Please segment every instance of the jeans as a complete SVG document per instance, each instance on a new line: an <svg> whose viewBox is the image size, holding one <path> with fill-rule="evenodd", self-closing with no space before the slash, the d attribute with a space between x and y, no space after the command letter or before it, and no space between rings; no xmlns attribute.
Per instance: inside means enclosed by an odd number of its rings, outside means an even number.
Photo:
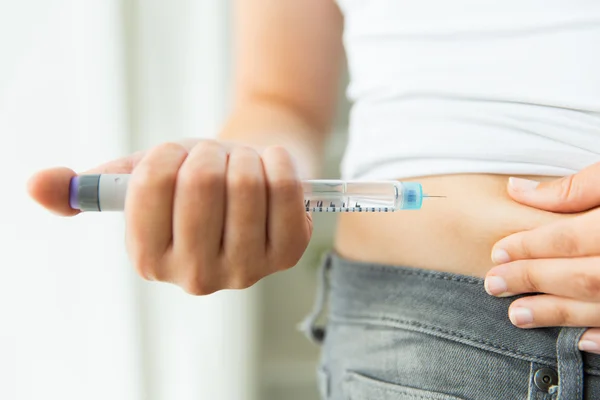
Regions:
<svg viewBox="0 0 600 400"><path fill-rule="evenodd" d="M477 400L517 399L556 400L600 399L600 356L580 352L576 344L586 328L562 327L526 329L514 327L508 319L508 306L517 298L496 298L485 293L482 279L456 274L404 267L354 262L329 253L320 268L320 284L314 309L301 326L311 341L322 347L318 371L319 388L322 400L370 400L374 399L423 400L444 399ZM317 323L328 304L326 324L322 326Z"/></svg>

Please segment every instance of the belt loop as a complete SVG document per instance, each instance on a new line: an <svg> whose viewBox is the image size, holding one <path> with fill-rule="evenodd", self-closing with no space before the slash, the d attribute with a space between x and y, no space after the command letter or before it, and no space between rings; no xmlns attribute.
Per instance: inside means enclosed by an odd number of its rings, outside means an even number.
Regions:
<svg viewBox="0 0 600 400"><path fill-rule="evenodd" d="M312 343L319 345L323 343L325 336L325 328L323 327L317 326L317 321L323 312L327 299L328 291L329 287L328 282L328 273L331 267L331 262L332 256L328 251L323 257L317 272L317 285L316 296L312 311L308 315L299 325L298 329L304 333Z"/></svg>
<svg viewBox="0 0 600 400"><path fill-rule="evenodd" d="M557 341L556 347L558 366L559 383L557 400L583 400L583 361L578 345L579 340L587 328L574 328L566 327L561 329Z"/></svg>

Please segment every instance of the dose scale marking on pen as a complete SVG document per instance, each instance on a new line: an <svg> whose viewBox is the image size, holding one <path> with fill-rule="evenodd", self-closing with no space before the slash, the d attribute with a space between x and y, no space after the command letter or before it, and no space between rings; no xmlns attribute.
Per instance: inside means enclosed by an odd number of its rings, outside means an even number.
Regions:
<svg viewBox="0 0 600 400"><path fill-rule="evenodd" d="M394 212L400 210L417 210L421 208L423 199L430 197L444 197L423 194L422 185L416 182L382 181L309 180L302 181L305 209L311 212L331 212L335 213L344 212ZM129 181L131 174L93 174L73 177L70 182L69 201L71 208L87 212L92 211L100 212L115 211L123 211Z"/></svg>

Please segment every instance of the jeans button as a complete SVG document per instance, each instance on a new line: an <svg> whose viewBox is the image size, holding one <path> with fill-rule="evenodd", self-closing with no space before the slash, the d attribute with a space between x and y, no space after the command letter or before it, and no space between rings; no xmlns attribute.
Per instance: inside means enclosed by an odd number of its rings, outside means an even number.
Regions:
<svg viewBox="0 0 600 400"><path fill-rule="evenodd" d="M534 378L534 382L537 388L543 391L547 392L550 387L558 384L558 377L556 371L550 368L539 368L535 373Z"/></svg>

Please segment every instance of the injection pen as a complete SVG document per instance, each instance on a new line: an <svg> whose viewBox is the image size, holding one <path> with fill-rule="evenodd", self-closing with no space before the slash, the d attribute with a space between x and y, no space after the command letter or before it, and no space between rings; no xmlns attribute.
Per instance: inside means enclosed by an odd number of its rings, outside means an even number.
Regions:
<svg viewBox="0 0 600 400"><path fill-rule="evenodd" d="M306 211L317 212L392 212L400 210L420 210L424 197L441 197L424 195L421 184L414 182L384 181L307 180L306 180L302 181ZM131 174L94 174L73 177L70 182L69 201L71 208L88 212L123 211L129 181Z"/></svg>

